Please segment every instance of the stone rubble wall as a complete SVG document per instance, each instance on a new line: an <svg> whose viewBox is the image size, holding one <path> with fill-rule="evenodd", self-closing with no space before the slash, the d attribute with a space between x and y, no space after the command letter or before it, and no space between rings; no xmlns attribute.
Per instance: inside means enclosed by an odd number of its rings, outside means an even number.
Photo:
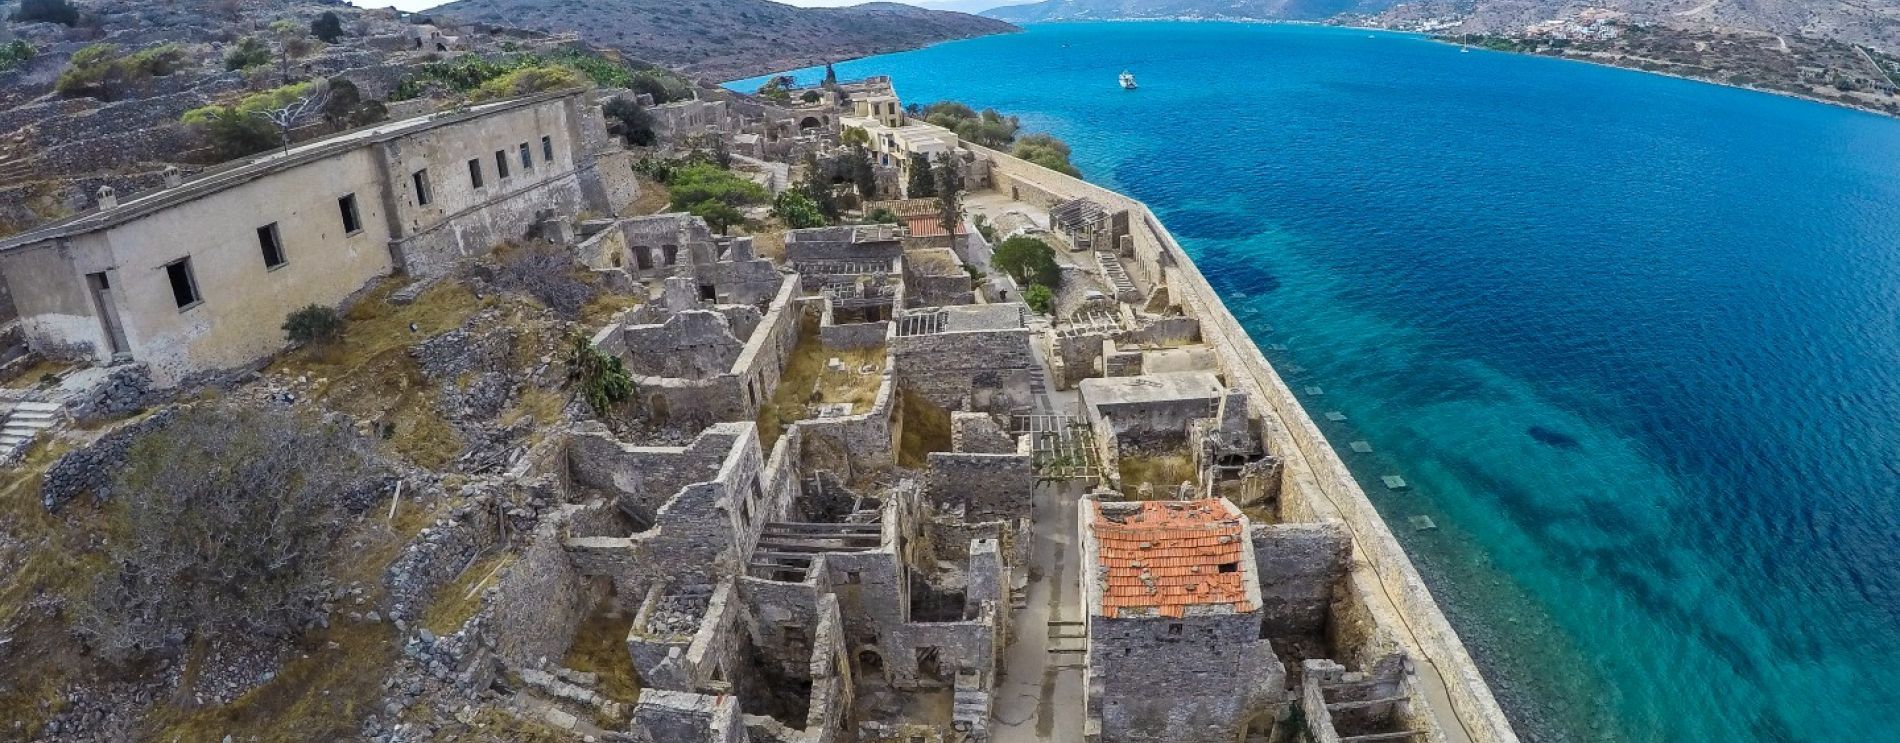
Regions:
<svg viewBox="0 0 1900 743"><path fill-rule="evenodd" d="M926 482L929 502L939 508L961 509L970 521L984 521L996 518L1015 519L1031 516L1037 476L1030 454L1000 454L933 452L928 455Z"/></svg>
<svg viewBox="0 0 1900 743"><path fill-rule="evenodd" d="M1263 631L1270 638L1323 635L1331 616L1335 591L1343 589L1350 569L1350 534L1341 522L1253 525L1252 532L1255 563L1261 586L1261 608Z"/></svg>
<svg viewBox="0 0 1900 743"><path fill-rule="evenodd" d="M895 337L890 338L890 353L899 377L905 386L938 406L954 411L1011 412L1031 405L1030 378L1035 362L1031 348L1032 332L1026 328L1006 330L957 332Z"/></svg>
<svg viewBox="0 0 1900 743"><path fill-rule="evenodd" d="M1420 652L1427 666L1419 672L1439 674L1451 698L1452 712L1475 743L1515 743L1518 739L1474 661L1430 593L1414 565L1329 442L1178 243L1146 206L1125 196L987 148L967 143L963 146L992 163L992 178L998 189L1032 203L1053 204L1071 197L1090 197L1113 209L1128 209L1131 215L1132 273L1148 277L1165 275L1172 299L1201 322L1202 339L1215 350L1229 384L1244 391L1262 414L1268 451L1287 460L1283 516L1305 520L1338 519L1345 523L1353 538L1355 556L1364 561L1366 571L1354 570L1352 585L1381 625L1392 627ZM1387 600L1399 615L1384 610Z"/></svg>

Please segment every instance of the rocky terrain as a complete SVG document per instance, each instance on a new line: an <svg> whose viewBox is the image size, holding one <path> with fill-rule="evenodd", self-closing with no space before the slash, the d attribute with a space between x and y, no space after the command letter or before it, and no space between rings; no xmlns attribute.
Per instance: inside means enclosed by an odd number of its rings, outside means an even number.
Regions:
<svg viewBox="0 0 1900 743"><path fill-rule="evenodd" d="M12 68L0 64L0 235L12 234L87 208L102 185L126 196L163 185L168 166L188 175L228 158L180 121L186 111L213 103L226 103L291 82L341 78L350 80L363 100L387 99L415 68L440 57L434 49L418 50L409 35L416 25L393 10L366 10L326 0L78 0L81 17L76 24L0 22L0 47L18 42L32 53ZM120 59L164 51L171 63L132 74L121 66L111 67L109 80L93 89L59 91L59 79L74 67L75 54L107 44ZM543 34L491 27L450 29L459 51L482 53L550 48L563 42ZM261 40L267 62L233 70L227 59L247 38ZM310 24L326 12L338 15L342 33L332 44L309 36ZM319 134L357 122L337 121L299 134Z"/></svg>
<svg viewBox="0 0 1900 743"><path fill-rule="evenodd" d="M1015 22L1032 22L1061 20L1152 19L1176 18L1191 19L1323 20L1345 13L1376 13L1393 5L1392 0L1046 0L1036 3L998 7L982 12L984 16Z"/></svg>
<svg viewBox="0 0 1900 743"><path fill-rule="evenodd" d="M1009 23L954 12L934 11L893 3L873 3L841 8L797 8L766 0L461 0L432 9L429 13L473 22L496 23L544 31L577 33L586 41L711 80L733 79L833 61L914 48L942 41L1014 31Z"/></svg>

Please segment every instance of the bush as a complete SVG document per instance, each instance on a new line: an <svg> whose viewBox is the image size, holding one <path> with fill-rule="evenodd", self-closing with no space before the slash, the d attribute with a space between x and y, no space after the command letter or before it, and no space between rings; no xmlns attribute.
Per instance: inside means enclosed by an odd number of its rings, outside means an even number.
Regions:
<svg viewBox="0 0 1900 743"><path fill-rule="evenodd" d="M261 114L281 108L309 94L314 86L308 82L280 87L248 96L235 105L210 105L187 111L181 118L181 122L200 132L224 158L231 159L251 155L283 145L283 132Z"/></svg>
<svg viewBox="0 0 1900 743"><path fill-rule="evenodd" d="M763 186L708 163L694 163L675 169L668 184L673 208L685 210L701 217L723 233L727 227L743 220L739 207L765 203L770 195Z"/></svg>
<svg viewBox="0 0 1900 743"><path fill-rule="evenodd" d="M248 36L243 38L228 51L224 60L227 71L241 71L270 64L273 60L273 55L267 44L257 37Z"/></svg>
<svg viewBox="0 0 1900 743"><path fill-rule="evenodd" d="M470 94L470 100L475 101L497 100L543 92L584 86L583 78L580 72L568 67L556 65L547 65L516 70L483 83Z"/></svg>
<svg viewBox="0 0 1900 743"><path fill-rule="evenodd" d="M900 221L896 215L886 207L879 206L873 209L866 216L866 220L871 223L894 224L900 224Z"/></svg>
<svg viewBox="0 0 1900 743"><path fill-rule="evenodd" d="M807 91L800 96L801 101L808 104L820 102L818 101L823 97L816 91Z"/></svg>
<svg viewBox="0 0 1900 743"><path fill-rule="evenodd" d="M1061 270L1054 257L1054 251L1046 242L1026 236L1008 238L995 248L991 258L991 265L1006 272L1020 284L1045 286L1053 289L1059 287L1061 282Z"/></svg>
<svg viewBox="0 0 1900 743"><path fill-rule="evenodd" d="M570 383L578 386L580 394L599 415L605 416L632 397L634 384L619 358L596 349L587 337L577 334L570 340Z"/></svg>
<svg viewBox="0 0 1900 743"><path fill-rule="evenodd" d="M176 44L162 44L122 56L118 46L99 42L83 48L74 54L56 82L56 90L63 95L74 97L83 96L109 98L131 87L142 84L154 77L170 75L182 69L187 59L184 49Z"/></svg>
<svg viewBox="0 0 1900 743"><path fill-rule="evenodd" d="M1048 135L1038 134L1024 137L1016 142L1012 154L1017 157L1052 170L1076 177L1080 177L1080 171L1069 162L1070 148L1060 140Z"/></svg>
<svg viewBox="0 0 1900 743"><path fill-rule="evenodd" d="M980 113L961 103L953 101L945 101L932 104L922 110L922 116L929 123L954 131L961 138L990 148L1006 148L1013 142L1020 125L1016 117L1005 117L993 109L986 109Z"/></svg>
<svg viewBox="0 0 1900 743"><path fill-rule="evenodd" d="M367 506L382 488L386 472L360 437L341 421L276 409L203 406L185 409L160 429L133 442L112 487L113 498L124 501L125 532L105 545L107 565L98 576L78 622L95 648L114 661L133 661L158 651L176 654L192 641L216 642L237 636L292 637L322 615L324 566L336 556L345 513Z"/></svg>
<svg viewBox="0 0 1900 743"><path fill-rule="evenodd" d="M1053 291L1048 287L1038 284L1034 284L1023 290L1023 299L1032 311L1041 314L1049 314L1052 308L1054 296Z"/></svg>
<svg viewBox="0 0 1900 743"><path fill-rule="evenodd" d="M909 169L906 193L906 198L927 198L937 195L937 182L929 157L920 153L914 153L909 158Z"/></svg>
<svg viewBox="0 0 1900 743"><path fill-rule="evenodd" d="M21 40L15 40L4 45L0 45L0 73L24 66L36 56L36 51L32 46Z"/></svg>
<svg viewBox="0 0 1900 743"><path fill-rule="evenodd" d="M790 229L801 229L825 226L829 222L817 204L805 194L797 190L786 190L778 195L774 201L772 213L777 217Z"/></svg>
<svg viewBox="0 0 1900 743"><path fill-rule="evenodd" d="M527 293L562 318L576 319L585 305L597 295L596 289L577 275L577 264L569 255L557 249L530 249L518 251L504 259L495 276L496 284L502 288Z"/></svg>
<svg viewBox="0 0 1900 743"><path fill-rule="evenodd" d="M310 29L311 35L326 43L335 44L343 37L344 33L340 17L334 11L326 11L312 22Z"/></svg>
<svg viewBox="0 0 1900 743"><path fill-rule="evenodd" d="M12 17L13 21L22 23L37 22L46 22L72 26L76 25L80 16L79 11L67 0L21 0L20 8Z"/></svg>
<svg viewBox="0 0 1900 743"><path fill-rule="evenodd" d="M649 146L655 143L656 135L653 129L654 121L652 117L637 101L624 97L616 97L603 105L603 114L609 120L609 132L620 136L628 146Z"/></svg>
<svg viewBox="0 0 1900 743"><path fill-rule="evenodd" d="M321 305L312 304L289 313L282 327L289 342L304 344L325 344L337 341L343 337L344 321L341 315L333 308Z"/></svg>

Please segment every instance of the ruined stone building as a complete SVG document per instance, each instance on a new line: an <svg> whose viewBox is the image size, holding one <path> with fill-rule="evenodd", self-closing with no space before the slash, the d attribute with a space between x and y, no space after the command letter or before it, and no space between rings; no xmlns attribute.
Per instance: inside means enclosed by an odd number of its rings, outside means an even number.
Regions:
<svg viewBox="0 0 1900 743"><path fill-rule="evenodd" d="M246 365L284 346L283 319L292 310L312 304L334 306L375 278L398 271L419 277L433 277L507 239L521 238L546 214L576 214L584 209L607 210L633 196L631 176L599 164L605 128L588 94L567 90L380 125L266 154L151 193L123 199L102 192L98 210L0 242L0 266L29 347L45 356L106 363L127 359L147 364L157 385L167 387L194 373Z"/></svg>
<svg viewBox="0 0 1900 743"><path fill-rule="evenodd" d="M1087 671L1085 676L1090 740L1105 743L1228 743L1239 740L1250 724L1263 717L1260 732L1268 732L1284 687L1285 670L1261 632L1261 593L1246 516L1226 500L1204 499L1187 501L1085 502L1082 520L1086 602Z"/></svg>

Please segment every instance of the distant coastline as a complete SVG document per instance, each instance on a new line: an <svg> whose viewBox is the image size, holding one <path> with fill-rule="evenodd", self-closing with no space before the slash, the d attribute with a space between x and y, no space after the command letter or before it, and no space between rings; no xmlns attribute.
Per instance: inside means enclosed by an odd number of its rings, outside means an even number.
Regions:
<svg viewBox="0 0 1900 743"><path fill-rule="evenodd" d="M1891 119L1900 119L1900 113L1784 90L1736 83L1700 76L1645 69L1640 67L1572 56L1496 49L1478 46L1470 46L1477 51L1549 59L1641 73L1711 85L1720 87L1768 94L1860 112L1872 114ZM1451 46L1468 46L1454 37L1412 32L1387 31L1393 33L1408 33L1429 38L1433 41Z"/></svg>

